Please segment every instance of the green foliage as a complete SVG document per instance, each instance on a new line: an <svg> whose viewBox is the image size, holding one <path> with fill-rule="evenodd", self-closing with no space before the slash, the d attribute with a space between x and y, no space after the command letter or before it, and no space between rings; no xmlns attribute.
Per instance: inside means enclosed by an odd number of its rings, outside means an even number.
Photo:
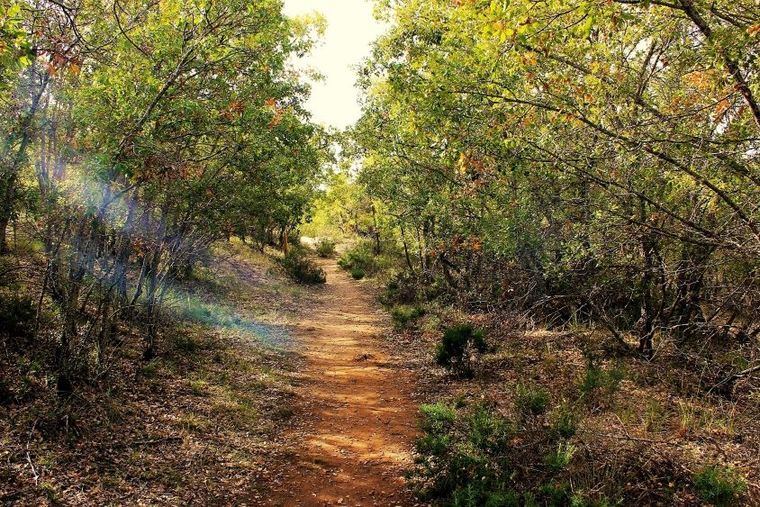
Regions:
<svg viewBox="0 0 760 507"><path fill-rule="evenodd" d="M405 271L403 271L393 276L388 282L381 295L380 300L384 305L391 306L396 304L409 305L415 303L418 299L417 279Z"/></svg>
<svg viewBox="0 0 760 507"><path fill-rule="evenodd" d="M356 244L342 254L338 261L338 265L344 269L350 271L355 279L354 273L361 274L358 278L362 278L365 276L370 276L376 273L379 267L372 246L369 242L362 241Z"/></svg>
<svg viewBox="0 0 760 507"><path fill-rule="evenodd" d="M441 296L470 307L512 307L558 323L581 321L638 333L643 340L642 352L651 354L652 318L662 331L697 334L713 297L742 306L738 313L749 313L760 304L756 291L760 253L760 211L749 197L760 190L753 156L760 118L758 90L741 81L754 73L752 59L760 32L757 24L727 22L721 12L694 1L686 15L679 3L607 2L466 1L397 0L378 6L390 26L359 75L367 96L363 116L352 133L363 162L357 179L370 199L384 203L376 215L393 225L393 239L402 247L405 270L425 289L436 282ZM668 63L643 82L640 69L650 68L653 56ZM740 0L731 7L740 13L755 9L752 0ZM708 139L728 148L719 152L705 144L683 140ZM592 155L596 162L580 170L577 160ZM707 34L696 42L678 35L696 32ZM712 203L708 213L701 202Z"/></svg>
<svg viewBox="0 0 760 507"><path fill-rule="evenodd" d="M566 405L561 405L555 412L552 424L552 431L558 436L562 438L568 439L575 435L578 423L576 414Z"/></svg>
<svg viewBox="0 0 760 507"><path fill-rule="evenodd" d="M518 411L524 415L539 415L546 411L549 401L549 393L545 390L539 387L531 386L522 384L518 384L515 397L515 405Z"/></svg>
<svg viewBox="0 0 760 507"><path fill-rule="evenodd" d="M425 313L424 309L418 306L399 305L392 307L391 316L397 328L402 329L412 322L424 315Z"/></svg>
<svg viewBox="0 0 760 507"><path fill-rule="evenodd" d="M420 493L425 497L443 499L450 505L474 506L491 505L510 505L520 497L507 489L509 469L504 454L512 434L511 426L507 420L492 410L480 405L458 412L444 403L422 406L421 430L425 433L417 440L416 449L419 459L416 478L426 485Z"/></svg>
<svg viewBox="0 0 760 507"><path fill-rule="evenodd" d="M283 258L281 262L283 267L293 280L299 283L308 284L322 284L326 283L326 273L309 258L303 250L296 248L292 248Z"/></svg>
<svg viewBox="0 0 760 507"><path fill-rule="evenodd" d="M620 384L625 377L625 372L620 366L614 366L608 369L597 366L590 361L584 375L581 380L580 385L581 396L589 400L597 401L601 398L611 400L614 395L620 388Z"/></svg>
<svg viewBox="0 0 760 507"><path fill-rule="evenodd" d="M455 409L441 402L431 404L425 404L420 407L420 411L422 416L421 424L421 428L425 433L440 434L446 432L454 422L456 417L456 413Z"/></svg>
<svg viewBox="0 0 760 507"><path fill-rule="evenodd" d="M318 256L322 258L329 258L335 255L336 243L333 239L329 238L321 238L316 245L316 251Z"/></svg>
<svg viewBox="0 0 760 507"><path fill-rule="evenodd" d="M742 476L732 468L720 465L711 465L703 468L695 473L693 479L695 487L700 498L709 503L714 505L721 506L736 505L738 499L746 489L746 482Z"/></svg>
<svg viewBox="0 0 760 507"><path fill-rule="evenodd" d="M566 442L559 442L556 449L549 453L545 458L545 462L549 467L552 470L556 472L560 471L567 467L571 460L576 450L575 446Z"/></svg>
<svg viewBox="0 0 760 507"><path fill-rule="evenodd" d="M568 484L564 483L559 483L551 482L540 487L540 493L546 500L546 504L550 506L565 506L571 503L571 496L572 498L571 490Z"/></svg>
<svg viewBox="0 0 760 507"><path fill-rule="evenodd" d="M350 274L353 279L358 280L365 278L366 274L365 270L359 266L355 266L350 268Z"/></svg>
<svg viewBox="0 0 760 507"><path fill-rule="evenodd" d="M576 453L576 446L565 439L571 436L571 431L558 432L555 425L549 426L541 419L525 419L518 425L512 423L493 407L483 403L451 405L440 403L422 406L420 427L423 433L416 443L416 466L411 475L412 481L422 498L435 504L478 506L490 505L553 506L611 506L600 490L589 494L579 489L571 488L569 482L557 482L558 478L574 472L570 465ZM536 406L542 406L548 396L531 394L528 398L542 400ZM570 412L566 406L558 406L554 412L561 415ZM526 470L544 470L540 476L522 474ZM534 443L526 445L526 440Z"/></svg>
<svg viewBox="0 0 760 507"><path fill-rule="evenodd" d="M483 330L476 329L468 323L453 326L445 330L436 349L435 359L438 364L460 374L468 375L472 374L471 355L476 352L483 353L486 349L486 344Z"/></svg>

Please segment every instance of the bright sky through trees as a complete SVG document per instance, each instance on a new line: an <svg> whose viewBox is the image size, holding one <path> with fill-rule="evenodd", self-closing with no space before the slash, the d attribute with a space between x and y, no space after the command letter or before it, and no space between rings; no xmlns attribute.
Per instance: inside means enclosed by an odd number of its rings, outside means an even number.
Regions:
<svg viewBox="0 0 760 507"><path fill-rule="evenodd" d="M355 76L354 67L369 55L371 42L381 34L384 26L372 17L373 6L371 0L285 0L284 11L286 15L295 16L319 12L324 16L327 22L327 29L322 43L297 64L318 70L324 77L323 81L314 83L311 97L307 105L316 122L338 128L344 128L357 120L360 114L360 110L358 102L359 90L355 88Z"/></svg>

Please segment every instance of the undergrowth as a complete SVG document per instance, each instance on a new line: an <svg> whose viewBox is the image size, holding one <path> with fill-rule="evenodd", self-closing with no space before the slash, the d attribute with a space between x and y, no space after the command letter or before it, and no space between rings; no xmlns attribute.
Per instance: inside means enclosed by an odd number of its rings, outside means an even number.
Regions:
<svg viewBox="0 0 760 507"><path fill-rule="evenodd" d="M475 328L468 323L453 326L445 330L437 347L435 357L438 364L460 375L469 376L473 375L473 362L476 354L485 352L486 348L485 336L483 331Z"/></svg>
<svg viewBox="0 0 760 507"><path fill-rule="evenodd" d="M283 258L281 262L283 267L291 278L298 283L309 284L322 284L326 283L326 275L323 269L318 266L309 258L304 250L300 248L292 248Z"/></svg>

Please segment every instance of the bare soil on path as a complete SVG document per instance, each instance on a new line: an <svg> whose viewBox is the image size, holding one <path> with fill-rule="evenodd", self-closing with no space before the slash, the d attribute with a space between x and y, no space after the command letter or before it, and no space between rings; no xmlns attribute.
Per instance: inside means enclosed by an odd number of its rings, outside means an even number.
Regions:
<svg viewBox="0 0 760 507"><path fill-rule="evenodd" d="M297 423L284 435L289 457L280 474L278 484L271 484L270 504L292 506L355 505L414 505L414 500L406 488L402 474L411 462L411 449L415 434L417 405L412 398L414 382L411 372L402 368L384 344L382 334L388 323L371 292L338 268L334 261L320 260L320 264L327 273L327 284L315 290L315 304L304 314L294 330L298 351L306 357L297 394Z"/></svg>

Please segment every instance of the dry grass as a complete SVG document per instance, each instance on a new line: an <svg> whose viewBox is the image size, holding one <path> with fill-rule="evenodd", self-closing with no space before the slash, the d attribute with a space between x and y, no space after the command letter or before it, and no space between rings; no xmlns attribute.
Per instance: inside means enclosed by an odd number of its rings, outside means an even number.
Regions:
<svg viewBox="0 0 760 507"><path fill-rule="evenodd" d="M299 359L287 349L288 309L305 303L300 289L289 282L270 259L237 243L218 247L212 266L200 269L192 280L177 288L185 300L201 306L204 314L217 312L224 317L205 321L183 316L183 307L177 304L174 324L164 330L159 357L147 364L140 360L140 337L130 329L122 329L125 342L115 357L110 371L96 383L80 387L75 397L63 404L57 400L47 379L28 375L35 389L23 402L0 407L0 501L18 505L41 504L100 505L138 503L158 505L257 503L261 487L274 479L268 463L279 451L278 435L293 412L281 409L288 404Z"/></svg>

